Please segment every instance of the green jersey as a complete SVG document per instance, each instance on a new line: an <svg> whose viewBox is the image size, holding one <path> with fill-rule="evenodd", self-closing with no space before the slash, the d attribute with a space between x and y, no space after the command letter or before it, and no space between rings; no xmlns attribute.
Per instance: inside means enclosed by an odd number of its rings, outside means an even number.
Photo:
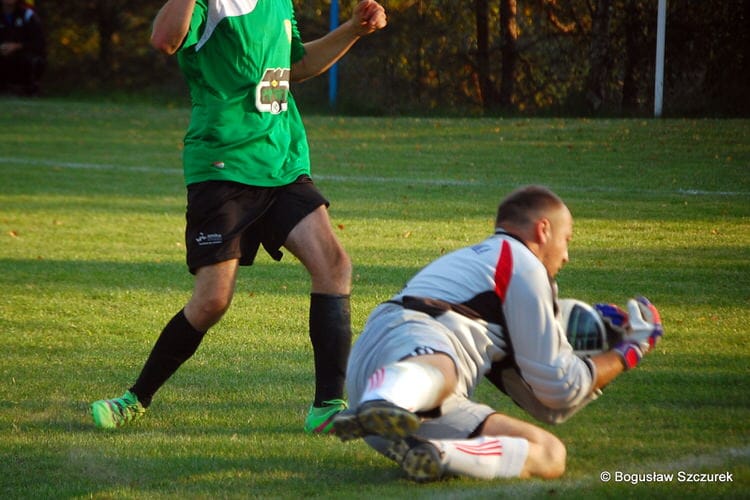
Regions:
<svg viewBox="0 0 750 500"><path fill-rule="evenodd" d="M179 65L190 88L192 112L183 152L184 171L187 184L211 180L232 181L255 186L277 186L291 183L302 174L310 174L309 152L305 130L290 90L290 66L304 56L304 48L297 27L291 0L197 0L189 30L178 54Z"/></svg>

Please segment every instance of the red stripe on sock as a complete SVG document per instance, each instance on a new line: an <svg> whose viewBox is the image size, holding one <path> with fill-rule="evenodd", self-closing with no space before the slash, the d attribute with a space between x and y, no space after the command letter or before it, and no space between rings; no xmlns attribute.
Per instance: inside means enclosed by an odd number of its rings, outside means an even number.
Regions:
<svg viewBox="0 0 750 500"><path fill-rule="evenodd" d="M487 456L495 455L500 456L502 455L502 444L498 441L492 441L477 445L455 445L455 448L459 451L470 455Z"/></svg>

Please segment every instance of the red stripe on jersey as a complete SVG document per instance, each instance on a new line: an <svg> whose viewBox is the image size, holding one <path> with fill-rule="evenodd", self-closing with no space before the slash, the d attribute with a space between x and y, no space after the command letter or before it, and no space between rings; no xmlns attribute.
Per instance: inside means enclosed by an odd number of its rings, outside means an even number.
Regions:
<svg viewBox="0 0 750 500"><path fill-rule="evenodd" d="M505 240L502 245L495 272L495 292L503 303L505 300L507 291L510 283L513 264L513 258L509 242Z"/></svg>

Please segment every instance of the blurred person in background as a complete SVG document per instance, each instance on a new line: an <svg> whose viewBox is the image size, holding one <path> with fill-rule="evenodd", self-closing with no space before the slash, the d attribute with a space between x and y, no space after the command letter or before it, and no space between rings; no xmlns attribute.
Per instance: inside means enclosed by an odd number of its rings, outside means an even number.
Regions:
<svg viewBox="0 0 750 500"><path fill-rule="evenodd" d="M46 65L46 47L44 34L39 16L29 4L20 0L2 0L2 16L0 16L0 91L4 92L9 91L23 95L37 96L40 91L39 81Z"/></svg>

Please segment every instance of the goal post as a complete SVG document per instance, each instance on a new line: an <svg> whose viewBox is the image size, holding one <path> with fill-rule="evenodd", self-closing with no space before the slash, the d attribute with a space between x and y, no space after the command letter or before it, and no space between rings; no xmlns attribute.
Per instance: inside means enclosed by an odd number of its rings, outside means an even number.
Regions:
<svg viewBox="0 0 750 500"><path fill-rule="evenodd" d="M654 116L658 118L662 116L663 100L664 74L665 41L666 19L666 8L667 0L658 0L657 29L656 54L655 74L654 95Z"/></svg>

